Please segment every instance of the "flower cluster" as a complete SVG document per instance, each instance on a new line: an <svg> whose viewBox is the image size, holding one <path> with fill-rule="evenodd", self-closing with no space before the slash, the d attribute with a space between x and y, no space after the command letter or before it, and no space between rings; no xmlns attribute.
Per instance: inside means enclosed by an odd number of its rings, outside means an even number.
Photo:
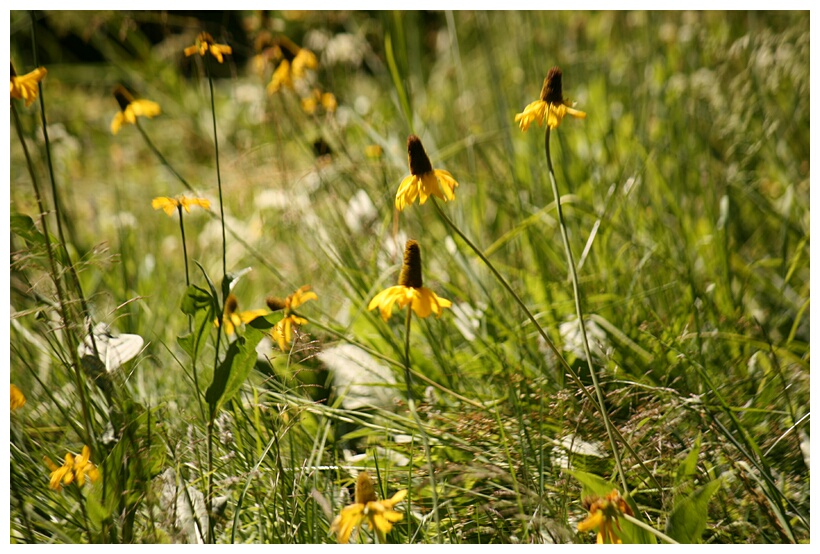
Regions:
<svg viewBox="0 0 820 554"><path fill-rule="evenodd" d="M67 486L75 481L79 487L84 485L86 477L94 483L99 477L99 471L95 465L90 461L90 449L87 445L83 447L81 455L76 457L70 453L66 453L63 465L59 467L47 457L43 458L44 463L48 466L51 471L50 482L50 489L60 491L62 486Z"/></svg>
<svg viewBox="0 0 820 554"><path fill-rule="evenodd" d="M589 516L577 525L579 532L583 532L598 529L596 544L622 544L621 540L616 533L615 529L621 530L618 518L624 514L633 515L632 510L616 489L603 498L593 497L584 499L584 506L589 512Z"/></svg>
<svg viewBox="0 0 820 554"><path fill-rule="evenodd" d="M338 544L347 544L353 531L364 523L377 534L380 543L385 543L385 536L392 528L393 524L403 519L403 514L393 510L394 506L403 500L407 494L407 490L400 490L388 500L379 501L376 495L371 478L366 471L361 471L358 476L355 488L354 504L345 507L333 521L330 528L330 533L336 533Z"/></svg>

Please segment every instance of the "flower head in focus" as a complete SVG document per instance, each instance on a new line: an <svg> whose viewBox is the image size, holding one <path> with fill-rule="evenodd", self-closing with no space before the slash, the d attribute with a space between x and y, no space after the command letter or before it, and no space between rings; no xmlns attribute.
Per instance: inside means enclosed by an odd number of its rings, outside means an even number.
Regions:
<svg viewBox="0 0 820 554"><path fill-rule="evenodd" d="M225 304L223 317L224 329L226 335L233 335L240 326L250 322L257 318L268 314L267 310L261 309L238 312L238 301L235 295L231 293L226 300ZM214 325L219 327L219 320L215 319Z"/></svg>
<svg viewBox="0 0 820 554"><path fill-rule="evenodd" d="M402 269L399 280L399 285L387 288L376 295L369 303L368 310L372 310L378 307L383 320L387 321L392 314L393 305L398 304L399 308L403 308L409 304L418 317L426 318L433 313L439 318L443 309L451 307L451 301L439 297L431 290L422 285L422 273L420 248L416 240L408 240L406 244Z"/></svg>
<svg viewBox="0 0 820 554"><path fill-rule="evenodd" d="M579 533L595 529L599 530L596 539L597 544L621 544L622 540L616 534L615 529L621 530L618 518L624 514L633 515L632 510L616 490L614 490L604 498L597 497L585 498L584 505L589 511L589 516L578 524Z"/></svg>
<svg viewBox="0 0 820 554"><path fill-rule="evenodd" d="M223 63L223 55L228 55L232 54L232 49L229 45L215 43L213 38L208 32L201 32L198 36L194 45L185 48L184 53L186 57L199 53L200 56L205 56L206 53L210 53L219 63Z"/></svg>
<svg viewBox="0 0 820 554"><path fill-rule="evenodd" d="M38 84L47 75L47 70L43 67L39 67L27 74L20 76L17 75L13 64L11 64L10 77L10 97L14 99L20 99L25 101L25 106L28 107L33 103L38 94Z"/></svg>
<svg viewBox="0 0 820 554"><path fill-rule="evenodd" d="M190 213L190 206L199 206L206 210L210 208L210 201L203 198L188 198L184 196L180 196L176 198L164 197L157 197L153 199L151 205L156 210L163 209L168 216L173 216L174 212L180 207L185 209L186 213Z"/></svg>
<svg viewBox="0 0 820 554"><path fill-rule="evenodd" d="M392 508L406 497L407 490L400 490L388 500L378 501L371 478L366 471L361 471L358 476L355 491L355 500L354 504L344 507L331 524L330 533L337 533L337 540L339 544L348 544L353 530L365 523L377 533L380 544L385 542L385 536L392 528L393 524L403 519L403 515Z"/></svg>
<svg viewBox="0 0 820 554"><path fill-rule="evenodd" d="M304 285L298 289L284 300L272 297L265 300L268 306L272 311L284 310L284 317L271 329L271 336L284 353L292 341L292 329L293 325L304 325L309 321L298 315L294 310L309 300L317 300L318 296L314 292L310 291L310 285Z"/></svg>
<svg viewBox="0 0 820 554"><path fill-rule="evenodd" d="M122 86L118 86L114 91L114 95L121 109L114 117L111 123L111 130L112 134L116 135L123 124L136 124L137 117L143 117L152 118L161 113L160 105L152 101L140 99L134 99L132 95Z"/></svg>
<svg viewBox="0 0 820 554"><path fill-rule="evenodd" d="M545 122L550 129L557 128L567 114L580 119L586 118L586 113L575 109L563 99L562 86L562 71L556 66L549 70L548 74L544 81L541 92L540 99L527 105L522 113L516 114L515 119L522 131L527 131L532 122L542 126Z"/></svg>
<svg viewBox="0 0 820 554"><path fill-rule="evenodd" d="M23 393L17 386L12 383L10 386L10 410L13 411L18 409L25 405L26 399Z"/></svg>
<svg viewBox="0 0 820 554"><path fill-rule="evenodd" d="M433 169L431 163L418 136L410 135L407 140L408 158L411 174L403 179L396 194L395 205L396 209L400 211L414 202L418 196L420 205L424 204L430 196L435 196L444 201L454 200L454 189L459 185L448 171Z"/></svg>

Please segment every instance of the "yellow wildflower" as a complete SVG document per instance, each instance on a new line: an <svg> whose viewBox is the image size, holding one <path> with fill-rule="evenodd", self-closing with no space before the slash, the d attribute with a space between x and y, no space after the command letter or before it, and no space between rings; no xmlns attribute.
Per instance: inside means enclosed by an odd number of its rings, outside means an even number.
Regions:
<svg viewBox="0 0 820 554"><path fill-rule="evenodd" d="M272 311L284 310L284 316L274 327L271 331L272 339L276 341L283 353L292 340L292 325L303 325L307 323L307 319L301 317L293 311L304 303L310 300L317 300L318 296L314 292L310 292L310 285L304 285L290 295L284 300L271 297L266 300L268 306Z"/></svg>
<svg viewBox="0 0 820 554"><path fill-rule="evenodd" d="M586 118L586 113L575 109L563 98L562 89L562 71L556 66L549 70L548 74L543 83L540 99L527 105L522 113L516 114L515 119L522 131L527 131L530 125L534 122L541 126L546 122L550 129L557 128L567 114L582 119Z"/></svg>
<svg viewBox="0 0 820 554"><path fill-rule="evenodd" d="M269 311L262 309L238 312L238 301L234 294L229 294L225 304L223 318L224 328L226 335L233 335L236 329L242 325L248 323L261 316L267 315ZM219 327L219 320L215 319L214 325Z"/></svg>
<svg viewBox="0 0 820 554"><path fill-rule="evenodd" d="M302 110L309 115L313 115L320 104L327 114L328 113L336 112L337 102L335 96L331 93L321 93L319 89L314 88L310 96L301 99Z"/></svg>
<svg viewBox="0 0 820 554"><path fill-rule="evenodd" d="M10 384L10 410L16 410L20 408L25 405L26 399L24 395L20 389L14 384Z"/></svg>
<svg viewBox="0 0 820 554"><path fill-rule="evenodd" d="M160 106L155 102L141 99L135 100L131 94L122 86L118 86L114 91L114 95L121 109L114 117L111 123L111 130L112 134L116 135L124 123L136 124L136 117L143 117L152 118L161 113Z"/></svg>
<svg viewBox="0 0 820 554"><path fill-rule="evenodd" d="M387 288L376 295L369 303L368 310L372 310L378 307L382 318L385 322L391 316L393 304L397 303L400 309L409 304L418 317L426 318L433 312L439 318L443 308L448 308L452 305L451 301L439 297L431 290L422 285L422 278L420 248L416 240L408 240L405 249L403 265L399 280L399 285Z"/></svg>
<svg viewBox="0 0 820 554"><path fill-rule="evenodd" d="M184 53L186 57L199 53L200 56L204 56L206 53L210 53L219 63L223 63L223 54L228 55L232 54L232 48L227 45L215 43L213 38L208 32L201 32L198 36L194 45L185 48Z"/></svg>
<svg viewBox="0 0 820 554"><path fill-rule="evenodd" d="M318 65L316 56L309 50L305 48L300 48L296 55L293 59L291 67L291 72L294 78L303 78L307 69L315 69Z"/></svg>
<svg viewBox="0 0 820 554"><path fill-rule="evenodd" d="M308 69L315 69L318 65L316 57L309 49L301 48L288 41L282 43L286 46L286 50L278 49L274 54L284 57L274 72L270 82L267 86L267 91L270 96L284 87L292 90L294 87L294 80L299 80L304 78ZM292 51L297 51L294 56Z"/></svg>
<svg viewBox="0 0 820 554"><path fill-rule="evenodd" d="M632 515L633 513L631 509L620 495L616 489L603 498L596 497L584 499L584 504L590 515L577 525L580 533L598 528L596 544L622 544L622 540L616 535L615 528L621 530L618 518L624 514Z"/></svg>
<svg viewBox="0 0 820 554"><path fill-rule="evenodd" d="M395 205L396 209L400 211L414 202L418 196L420 205L424 204L429 196L435 196L445 201L454 200L454 189L459 185L448 171L433 169L430 161L419 138L415 135L410 135L407 140L408 158L411 174L403 179L396 194Z"/></svg>
<svg viewBox="0 0 820 554"><path fill-rule="evenodd" d="M361 471L358 476L355 491L355 503L344 508L331 524L330 533L337 533L337 540L339 544L347 544L354 529L365 523L376 532L379 542L384 544L386 535L392 528L393 524L403 519L403 514L393 510L394 506L405 498L407 490L398 491L390 500L378 501L370 476L366 471Z"/></svg>
<svg viewBox="0 0 820 554"><path fill-rule="evenodd" d="M163 209L168 216L173 216L174 212L180 207L184 208L187 213L190 213L190 206L199 206L206 210L210 208L210 201L203 198L188 198L184 196L180 196L176 198L164 197L157 197L153 199L151 205L156 210Z"/></svg>
<svg viewBox="0 0 820 554"><path fill-rule="evenodd" d="M63 466L58 467L47 457L43 458L44 463L48 466L51 471L49 487L53 490L60 490L61 486L67 486L76 480L78 486L83 486L87 477L93 482L99 478L99 471L95 465L90 461L90 449L86 444L82 450L82 454L75 458L70 452L65 455Z"/></svg>
<svg viewBox="0 0 820 554"><path fill-rule="evenodd" d="M39 67L31 72L21 76L17 76L14 66L11 63L10 84L10 97L16 99L21 99L25 101L25 106L28 107L33 103L38 94L38 83L47 75L47 70L43 67Z"/></svg>
<svg viewBox="0 0 820 554"><path fill-rule="evenodd" d="M274 72L270 82L267 86L267 91L269 95L271 95L279 91L283 86L292 89L293 85L290 68L290 62L287 60L283 60Z"/></svg>

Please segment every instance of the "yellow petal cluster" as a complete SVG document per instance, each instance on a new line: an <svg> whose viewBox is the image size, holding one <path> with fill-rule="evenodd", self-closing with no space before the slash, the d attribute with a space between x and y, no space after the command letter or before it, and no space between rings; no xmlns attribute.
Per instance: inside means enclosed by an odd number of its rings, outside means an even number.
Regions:
<svg viewBox="0 0 820 554"><path fill-rule="evenodd" d="M43 458L44 463L48 466L51 471L49 487L53 490L60 490L62 486L66 486L76 481L78 486L83 486L87 478L93 482L99 479L99 471L95 465L90 461L90 449L87 445L83 447L81 455L75 458L70 452L65 455L63 466L58 467L47 457Z"/></svg>
<svg viewBox="0 0 820 554"><path fill-rule="evenodd" d="M615 530L617 528L620 532L620 525L617 519L624 514L632 515L632 511L616 489L609 494L603 498L584 499L589 511L589 516L578 524L578 532L585 532L596 529L598 530L596 540L597 544L623 544Z"/></svg>
<svg viewBox="0 0 820 554"><path fill-rule="evenodd" d="M378 501L371 479L366 471L361 471L357 480L355 495L355 503L344 508L331 524L330 533L336 533L338 544L347 544L354 530L364 523L376 532L380 543L385 543L385 534L392 530L392 525L403 518L403 514L395 511L394 506L403 500L407 493L406 489L399 491L389 499Z"/></svg>
<svg viewBox="0 0 820 554"><path fill-rule="evenodd" d="M440 318L443 308L449 308L453 304L449 300L439 297L431 290L424 286L417 288L398 285L387 288L376 295L369 303L368 310L372 310L378 307L383 320L387 321L392 314L393 305L398 303L399 309L403 308L409 304L417 316L425 318L433 314Z"/></svg>
<svg viewBox="0 0 820 554"><path fill-rule="evenodd" d="M242 324L246 324L261 316L267 315L269 312L264 309L241 311L238 310L238 301L235 295L229 294L225 304L223 316L224 332L228 335L233 335ZM215 319L214 325L219 327L219 320Z"/></svg>
<svg viewBox="0 0 820 554"><path fill-rule="evenodd" d="M210 208L210 201L203 198L188 198L184 196L180 196L176 198L166 197L157 197L153 199L151 204L154 210L163 209L168 216L173 216L175 211L180 207L184 208L187 214L192 206L199 206L206 210Z"/></svg>
<svg viewBox="0 0 820 554"><path fill-rule="evenodd" d="M197 53L201 56L205 56L206 53L210 53L219 63L223 63L223 55L228 55L232 54L232 49L229 45L215 43L213 38L209 33L203 32L198 35L194 45L185 48L184 51L185 56L188 57Z"/></svg>
<svg viewBox="0 0 820 554"><path fill-rule="evenodd" d="M10 410L14 411L20 408L25 405L26 399L24 395L20 389L14 384L10 384Z"/></svg>
<svg viewBox="0 0 820 554"><path fill-rule="evenodd" d="M161 113L160 105L155 102L149 100L139 99L133 99L121 86L115 92L115 96L120 103L121 107L120 111L116 113L111 123L111 130L112 134L116 135L124 124L136 124L137 117L153 118Z"/></svg>
<svg viewBox="0 0 820 554"><path fill-rule="evenodd" d="M574 117L583 119L586 118L586 113L575 109L568 105L563 103L550 103L542 100L538 100L527 105L523 112L515 115L515 122L518 123L522 131L527 131L532 123L536 123L541 127L545 122L551 130L558 127L566 115L570 115Z"/></svg>
<svg viewBox="0 0 820 554"><path fill-rule="evenodd" d="M277 343L280 349L284 352L292 342L292 329L294 325L303 325L308 323L307 319L301 317L293 311L309 300L318 300L316 293L312 292L309 285L304 285L291 294L283 301L272 299L268 300L268 306L275 310L284 309L284 317L272 328L271 333L272 339Z"/></svg>
<svg viewBox="0 0 820 554"><path fill-rule="evenodd" d="M38 83L43 80L48 71L43 67L39 67L27 74L18 77L12 65L10 80L10 97L13 99L20 99L25 101L25 106L28 107L33 103L38 94Z"/></svg>

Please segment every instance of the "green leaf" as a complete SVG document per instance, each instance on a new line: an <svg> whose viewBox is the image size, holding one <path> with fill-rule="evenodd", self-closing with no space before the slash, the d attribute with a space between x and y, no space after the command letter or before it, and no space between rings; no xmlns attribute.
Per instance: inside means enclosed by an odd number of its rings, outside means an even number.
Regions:
<svg viewBox="0 0 820 554"><path fill-rule="evenodd" d="M678 501L667 522L666 534L681 543L689 544L694 543L699 543L707 522L709 501L720 485L720 480L716 479L696 490L690 495Z"/></svg>
<svg viewBox="0 0 820 554"><path fill-rule="evenodd" d="M213 381L206 392L206 399L209 404L212 416L223 405L239 390L256 363L257 358L256 347L263 337L275 325L267 318L271 316L263 316L255 319L245 325L245 332L230 345L224 359L214 373Z"/></svg>
<svg viewBox="0 0 820 554"><path fill-rule="evenodd" d="M675 481L676 485L680 485L690 477L694 475L696 471L698 457L699 455L701 443L701 434L699 433L692 448L685 459L678 468Z"/></svg>
<svg viewBox="0 0 820 554"><path fill-rule="evenodd" d="M177 337L177 342L193 360L197 359L205 344L209 331L213 325L214 317L214 302L212 296L205 290L192 284L187 290L181 305L181 311L193 317L193 331Z"/></svg>

